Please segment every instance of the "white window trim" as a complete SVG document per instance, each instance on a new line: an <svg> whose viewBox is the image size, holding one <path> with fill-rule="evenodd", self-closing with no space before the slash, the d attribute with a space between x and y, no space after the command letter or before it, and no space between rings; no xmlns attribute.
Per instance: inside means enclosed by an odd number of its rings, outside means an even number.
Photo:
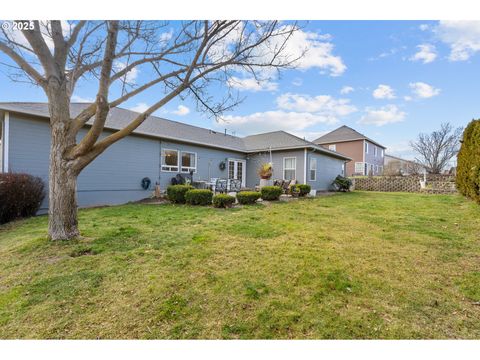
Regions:
<svg viewBox="0 0 480 360"><path fill-rule="evenodd" d="M364 150L365 154L368 154L369 152L369 143L365 141L364 140L365 147L364 145Z"/></svg>
<svg viewBox="0 0 480 360"><path fill-rule="evenodd" d="M179 163L180 163L180 159L179 154L180 156L180 151L175 149L171 149L165 148L161 150L161 171L166 172L178 173L180 172L180 168ZM164 166L169 168L176 167L173 165L163 165L164 155L166 151L173 151L177 152L177 170L168 170L164 169Z"/></svg>
<svg viewBox="0 0 480 360"><path fill-rule="evenodd" d="M309 181L316 181L317 167L317 158L311 157L310 156L309 167ZM314 160L315 164L315 169L312 169L312 160ZM314 170L314 176L312 179L312 172Z"/></svg>
<svg viewBox="0 0 480 360"><path fill-rule="evenodd" d="M191 170L194 170L194 173L197 173L197 153L192 151L185 151L181 150L180 152L179 161L180 166L179 167L181 173L190 173ZM183 153L194 154L195 158L195 167L186 167L182 166L182 155ZM183 171L184 167L185 168L189 169L187 171Z"/></svg>
<svg viewBox="0 0 480 360"><path fill-rule="evenodd" d="M374 157L377 157L378 153L378 149L377 146L373 145L374 147Z"/></svg>
<svg viewBox="0 0 480 360"><path fill-rule="evenodd" d="M286 177L285 176L285 170L293 170L294 172L294 179L296 179L296 168L297 164L296 163L297 157L283 157L283 172L282 177L283 175L283 180L287 181ZM293 159L296 161L294 162L295 168L286 168L285 165L285 160L288 159Z"/></svg>
<svg viewBox="0 0 480 360"><path fill-rule="evenodd" d="M332 144L330 145L329 146L329 150L336 151L336 144Z"/></svg>
<svg viewBox="0 0 480 360"><path fill-rule="evenodd" d="M354 170L356 170L353 172L358 173L360 173L357 170L357 164L361 164L362 169L361 173L364 174L365 163L363 162L355 162L355 166Z"/></svg>
<svg viewBox="0 0 480 360"><path fill-rule="evenodd" d="M9 131L10 123L9 112L5 112L4 115L3 126L2 137L2 141L1 145L3 148L1 153L0 154L3 157L2 162L2 169L0 169L0 172L5 172L5 173L9 171Z"/></svg>

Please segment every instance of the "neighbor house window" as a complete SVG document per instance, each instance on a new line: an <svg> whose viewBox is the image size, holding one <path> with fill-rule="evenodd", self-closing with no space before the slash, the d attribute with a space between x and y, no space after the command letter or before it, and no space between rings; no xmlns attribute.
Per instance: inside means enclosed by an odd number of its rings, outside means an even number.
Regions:
<svg viewBox="0 0 480 360"><path fill-rule="evenodd" d="M186 152L182 151L181 154L181 172L188 173L191 171L196 172L196 168L197 158L196 153L192 152Z"/></svg>
<svg viewBox="0 0 480 360"><path fill-rule="evenodd" d="M380 157L382 157L383 159L384 153L384 149L381 149L380 152Z"/></svg>
<svg viewBox="0 0 480 360"><path fill-rule="evenodd" d="M355 173L359 174L363 174L364 172L364 163L362 162L356 162L355 165Z"/></svg>
<svg viewBox="0 0 480 360"><path fill-rule="evenodd" d="M315 158L310 158L310 181L316 181L317 163L317 159Z"/></svg>
<svg viewBox="0 0 480 360"><path fill-rule="evenodd" d="M369 151L369 147L367 142L365 142L365 153L369 154L368 153Z"/></svg>
<svg viewBox="0 0 480 360"><path fill-rule="evenodd" d="M179 159L178 152L177 150L173 150L163 149L162 152L162 162L161 169L164 171L174 172L178 172L179 168Z"/></svg>
<svg viewBox="0 0 480 360"><path fill-rule="evenodd" d="M336 151L336 146L334 143L333 145L329 145L329 150Z"/></svg>
<svg viewBox="0 0 480 360"><path fill-rule="evenodd" d="M378 150L376 146L374 146L374 156L377 157Z"/></svg>
<svg viewBox="0 0 480 360"><path fill-rule="evenodd" d="M296 157L287 157L283 159L284 176L284 180L292 180L296 179Z"/></svg>

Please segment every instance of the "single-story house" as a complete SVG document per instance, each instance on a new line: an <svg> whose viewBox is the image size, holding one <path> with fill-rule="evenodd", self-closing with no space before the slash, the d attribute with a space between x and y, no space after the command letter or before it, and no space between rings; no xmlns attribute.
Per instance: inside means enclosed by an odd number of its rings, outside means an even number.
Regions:
<svg viewBox="0 0 480 360"><path fill-rule="evenodd" d="M252 188L259 184L258 169L261 164L271 160L273 164L273 179L295 180L310 185L315 190L328 190L336 176L345 174L345 164L351 158L283 131L278 131L243 137L239 137L154 116L150 116L133 134L115 143L84 169L78 179L78 206L88 206L106 204L118 204L142 199L150 195L155 184L159 184L164 191L177 174L189 175L193 171L193 181L208 180L212 178L238 179L242 181L242 186ZM4 172L23 172L39 176L48 182L50 135L48 107L46 103L0 103L1 135L0 169ZM108 134L120 129L130 122L138 114L129 110L113 107L109 113L104 132ZM71 115L75 116L89 104L83 103L71 103ZM141 187L141 180L146 177L150 178L152 186L146 190ZM85 135L89 124L79 132L79 138ZM49 207L46 201L42 209Z"/></svg>

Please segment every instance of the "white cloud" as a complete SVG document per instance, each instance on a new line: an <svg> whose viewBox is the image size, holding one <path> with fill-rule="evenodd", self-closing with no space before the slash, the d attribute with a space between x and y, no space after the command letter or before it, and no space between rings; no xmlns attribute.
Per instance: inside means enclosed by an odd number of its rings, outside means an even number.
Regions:
<svg viewBox="0 0 480 360"><path fill-rule="evenodd" d="M255 113L242 116L236 116L232 115L223 117L216 126L222 128L226 127L238 133L245 134L282 130L293 133L301 137L305 136L309 138L317 135L318 131L308 131L310 127L320 124L325 124L332 125L338 123L339 117L345 116L358 110L351 104L348 99L336 99L328 95L311 96L307 95L286 93L277 97L276 102L278 108L275 110Z"/></svg>
<svg viewBox="0 0 480 360"><path fill-rule="evenodd" d="M416 47L419 49L418 52L413 55L410 59L412 61L421 61L425 64L433 62L437 57L437 54L435 46L430 44L421 44Z"/></svg>
<svg viewBox="0 0 480 360"><path fill-rule="evenodd" d="M357 123L380 126L403 121L405 117L406 113L402 111L395 105L387 105L380 108L373 108L369 107L365 108L365 113Z"/></svg>
<svg viewBox="0 0 480 360"><path fill-rule="evenodd" d="M133 107L129 108L131 110L140 113L142 113L147 110L150 106L148 104L141 102L142 103L137 103L137 105Z"/></svg>
<svg viewBox="0 0 480 360"><path fill-rule="evenodd" d="M350 100L346 99L336 99L328 95L320 95L313 97L308 95L285 93L276 98L276 102L279 108L285 110L291 110L301 112L317 113L328 117L335 118L338 116L345 116L358 110L354 106L350 104Z"/></svg>
<svg viewBox="0 0 480 360"><path fill-rule="evenodd" d="M139 72L138 68L135 67L126 73L126 74L123 78L126 82L131 84L135 83L137 77ZM118 72L124 69L127 65L126 63L120 61L116 61L113 65L114 71Z"/></svg>
<svg viewBox="0 0 480 360"><path fill-rule="evenodd" d="M251 91L255 92L262 91L274 91L278 89L278 83L265 80L257 80L253 78L240 78L233 76L228 79L228 85L232 87L241 91Z"/></svg>
<svg viewBox="0 0 480 360"><path fill-rule="evenodd" d="M173 38L173 29L171 29L167 32L164 32L160 34L159 39L162 42L166 42Z"/></svg>
<svg viewBox="0 0 480 360"><path fill-rule="evenodd" d="M304 52L304 56L299 59L296 64L299 69L304 70L312 68L317 68L327 70L331 76L341 76L347 68L340 56L333 55L334 45L330 42L326 41L332 39L329 35L314 33L316 32L307 32L299 30L293 34L287 43L286 48L286 52L290 54L294 58L299 56Z"/></svg>
<svg viewBox="0 0 480 360"><path fill-rule="evenodd" d="M297 77L298 78L296 78L292 81L292 85L297 86L301 86L303 84L303 80L302 79Z"/></svg>
<svg viewBox="0 0 480 360"><path fill-rule="evenodd" d="M177 110L171 112L174 114L180 116L184 116L190 113L190 109L186 106L182 105L178 105Z"/></svg>
<svg viewBox="0 0 480 360"><path fill-rule="evenodd" d="M379 99L393 99L395 98L395 94L393 89L388 85L380 84L373 92L372 94L374 98Z"/></svg>
<svg viewBox="0 0 480 360"><path fill-rule="evenodd" d="M404 100L407 101L411 101L414 99L410 96L404 96Z"/></svg>
<svg viewBox="0 0 480 360"><path fill-rule="evenodd" d="M291 130L290 133L308 141L312 141L326 134L331 131L312 131L304 130L306 131Z"/></svg>
<svg viewBox="0 0 480 360"><path fill-rule="evenodd" d="M431 27L427 24L421 24L419 27L419 28L421 31L425 31L429 29Z"/></svg>
<svg viewBox="0 0 480 360"><path fill-rule="evenodd" d="M353 87L349 86L344 86L340 91L341 94L348 94L354 91L355 89Z"/></svg>
<svg viewBox="0 0 480 360"><path fill-rule="evenodd" d="M226 116L219 120L218 127L227 127L231 130L244 134L258 133L271 131L282 130L289 132L298 132L306 129L311 126L319 124L334 124L338 121L333 117L323 115L319 115L306 112L291 112L280 110L259 112L243 116Z"/></svg>
<svg viewBox="0 0 480 360"><path fill-rule="evenodd" d="M411 88L412 92L416 97L421 98L430 98L435 96L439 94L441 90L430 85L422 82L416 82L414 83L410 83L409 86Z"/></svg>
<svg viewBox="0 0 480 360"><path fill-rule="evenodd" d="M71 100L71 102L84 103L91 103L95 101L95 99L93 98L87 97L83 97L76 95L72 95Z"/></svg>
<svg viewBox="0 0 480 360"><path fill-rule="evenodd" d="M291 61L298 59L295 63L296 68L300 70L307 70L312 68L316 68L327 71L332 76L338 76L344 73L346 67L341 57L333 54L334 47L329 34L322 34L300 30L295 31L290 37L287 31L293 27L290 25L286 25L278 29L278 33L285 32L286 34L271 37L260 46L255 47L253 55L257 57L258 62L266 62L270 61L274 49L278 49L283 48L282 55L282 60L287 60ZM218 61L232 54L235 43L241 34L243 25L240 23L237 28L232 30L210 48L209 57L214 61ZM274 72L270 69L266 68L259 71L271 76ZM256 37L251 37L250 41L254 41Z"/></svg>
<svg viewBox="0 0 480 360"><path fill-rule="evenodd" d="M449 59L452 61L463 61L467 60L477 52L480 51L480 21L440 21L438 25L433 30L439 39L445 43L450 47L450 52Z"/></svg>

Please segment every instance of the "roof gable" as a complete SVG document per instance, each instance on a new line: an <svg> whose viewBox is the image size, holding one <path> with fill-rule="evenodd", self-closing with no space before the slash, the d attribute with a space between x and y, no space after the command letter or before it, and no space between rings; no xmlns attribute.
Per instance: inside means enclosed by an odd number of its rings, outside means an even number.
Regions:
<svg viewBox="0 0 480 360"><path fill-rule="evenodd" d="M385 149L386 147L373 140L353 129L345 125L344 125L312 141L317 144L326 144L330 143L350 141L359 140L367 140Z"/></svg>

